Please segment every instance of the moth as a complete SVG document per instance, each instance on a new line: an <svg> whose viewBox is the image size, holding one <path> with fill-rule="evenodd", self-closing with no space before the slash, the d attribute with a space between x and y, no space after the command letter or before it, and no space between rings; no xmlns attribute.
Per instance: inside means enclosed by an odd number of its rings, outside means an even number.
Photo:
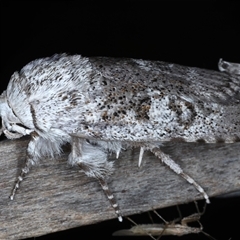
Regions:
<svg viewBox="0 0 240 240"><path fill-rule="evenodd" d="M114 235L112 236L148 236L152 238L154 240L158 240L163 236L182 236L190 234L197 234L202 233L208 237L215 240L213 237L212 237L207 233L203 231L203 227L200 221L201 216L205 213L206 207L206 202L202 212L199 212L199 210L197 202L194 202L197 210L198 212L190 215L186 217L182 218L181 215L180 209L177 207L179 214L180 217L170 222L166 221L156 210L153 210L153 213L164 222L162 223L158 223L138 224L136 223L129 217L126 218L135 225L129 229L124 229L118 230L112 234ZM195 222L199 224L199 226L197 227L190 226L187 224ZM155 236L159 236L156 239Z"/></svg>
<svg viewBox="0 0 240 240"><path fill-rule="evenodd" d="M28 134L32 136L27 148L26 160L9 199L13 199L21 182L32 166L38 163L40 159L47 156L52 158L61 152L61 148L65 143L70 143L72 148L68 160L69 164L79 166L88 176L98 179L103 190L106 194L120 221L122 217L118 205L109 188L106 179L114 170L114 162L108 160L109 153L116 153L117 159L122 149L140 147L139 162L140 166L145 150L150 150L176 173L183 177L199 191L209 203L209 197L202 187L191 177L183 172L182 168L168 155L162 152L158 142L163 143L167 141L178 140L190 142L203 141L210 143L221 141L231 143L240 140L240 65L219 60L219 69L225 73L211 71L161 62L136 59L119 59L103 57L85 57L78 55L55 54L54 56L35 60L26 65L20 72L16 72L12 75L6 90L0 95L0 114L2 121L2 131L8 139L16 139Z"/></svg>

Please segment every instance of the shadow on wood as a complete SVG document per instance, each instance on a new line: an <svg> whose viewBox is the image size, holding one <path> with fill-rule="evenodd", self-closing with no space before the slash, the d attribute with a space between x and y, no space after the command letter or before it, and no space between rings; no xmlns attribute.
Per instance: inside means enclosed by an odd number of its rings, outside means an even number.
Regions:
<svg viewBox="0 0 240 240"><path fill-rule="evenodd" d="M114 212L96 180L88 178L76 167L69 166L66 161L68 152L53 160L46 159L41 162L39 166L33 167L22 183L17 193L14 201L10 201L9 195L24 162L28 140L27 138L13 141L7 140L0 143L1 154L0 161L0 239L20 239L37 236L102 221L116 217ZM142 168L137 168L139 149L120 152L120 158L115 162L116 170L109 180L109 185L118 202L123 215L130 215L158 208L162 208L203 198L201 194L191 185L170 170L149 152L144 153ZM161 149L170 155L178 164L204 188L210 197L234 191L240 190L240 143L228 144L169 143L168 143Z"/></svg>

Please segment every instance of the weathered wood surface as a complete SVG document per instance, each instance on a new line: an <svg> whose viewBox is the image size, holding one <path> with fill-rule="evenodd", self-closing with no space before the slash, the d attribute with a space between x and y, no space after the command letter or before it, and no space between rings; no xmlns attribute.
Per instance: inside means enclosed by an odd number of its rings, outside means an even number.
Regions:
<svg viewBox="0 0 240 240"><path fill-rule="evenodd" d="M39 166L34 167L22 183L14 201L10 201L8 197L21 168L24 164L25 154L28 139L10 141L8 140L0 142L0 239L21 239L45 234L102 221L116 217L114 212L96 180L87 178L77 167L72 167L66 164L67 152L62 156L54 160L44 159ZM154 208L163 208L167 206L183 203L202 198L195 188L189 184L183 179L161 164L159 160L150 153L144 153L144 160L141 168L137 167L139 149L123 151L116 163L116 171L109 180L109 184L117 199L123 215L128 215L150 210ZM207 192L209 196L213 196L234 191L240 190L240 143L230 144L208 144L170 143L162 149L169 154L181 165L185 172L192 176Z"/></svg>

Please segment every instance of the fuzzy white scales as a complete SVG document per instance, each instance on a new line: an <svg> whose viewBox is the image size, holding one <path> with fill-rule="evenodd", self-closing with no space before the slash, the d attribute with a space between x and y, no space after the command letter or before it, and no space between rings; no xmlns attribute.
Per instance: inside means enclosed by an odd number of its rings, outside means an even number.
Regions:
<svg viewBox="0 0 240 240"><path fill-rule="evenodd" d="M29 172L31 166L37 163L42 157L47 156L53 157L61 152L61 146L66 143L70 143L73 147L68 159L70 164L79 166L88 176L97 178L116 212L120 221L122 220L118 205L108 187L106 179L114 170L114 165L112 161L108 161L108 154L115 151L117 158L122 148L140 147L139 166L145 150L150 150L175 172L183 177L197 189L209 203L208 196L201 186L182 170L180 166L168 155L160 150L159 142L178 140L190 142L203 141L210 143L221 141L230 143L240 140L240 65L219 60L219 69L227 73L216 72L213 78L209 78L209 71L156 61L150 61L131 59L119 59L100 57L89 58L78 55L69 56L62 54L47 58L35 60L28 64L19 72L13 73L7 88L0 97L0 115L2 119L2 132L10 139L18 138L24 135L32 135L32 140L28 143L26 163L16 183L11 195L12 200L24 176Z"/></svg>

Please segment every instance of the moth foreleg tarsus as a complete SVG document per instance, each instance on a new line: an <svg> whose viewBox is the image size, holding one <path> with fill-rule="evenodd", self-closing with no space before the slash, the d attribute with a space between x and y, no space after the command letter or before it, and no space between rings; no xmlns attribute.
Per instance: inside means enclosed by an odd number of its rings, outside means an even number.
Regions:
<svg viewBox="0 0 240 240"><path fill-rule="evenodd" d="M28 173L29 172L31 167L37 160L37 159L33 157L36 150L36 142L39 141L39 136L34 136L30 142L29 142L27 150L27 156L24 167L21 170L21 172L18 177L13 188L10 196L9 197L12 201L16 195L17 189L19 189L21 183L24 179L24 178Z"/></svg>
<svg viewBox="0 0 240 240"><path fill-rule="evenodd" d="M26 174L29 172L30 168L29 169L27 162L24 167L21 170L21 172L17 179L17 180L13 188L10 197L9 195L10 200L13 200L15 196L17 189L19 189L20 185L20 184L23 180Z"/></svg>
<svg viewBox="0 0 240 240"><path fill-rule="evenodd" d="M17 190L18 188L19 190L20 184L23 180L26 175L27 175L30 170L30 169L33 164L32 158L28 157L25 162L25 164L24 166L21 170L21 172L18 177L13 188L10 197L9 195L10 200L13 200L16 194Z"/></svg>

